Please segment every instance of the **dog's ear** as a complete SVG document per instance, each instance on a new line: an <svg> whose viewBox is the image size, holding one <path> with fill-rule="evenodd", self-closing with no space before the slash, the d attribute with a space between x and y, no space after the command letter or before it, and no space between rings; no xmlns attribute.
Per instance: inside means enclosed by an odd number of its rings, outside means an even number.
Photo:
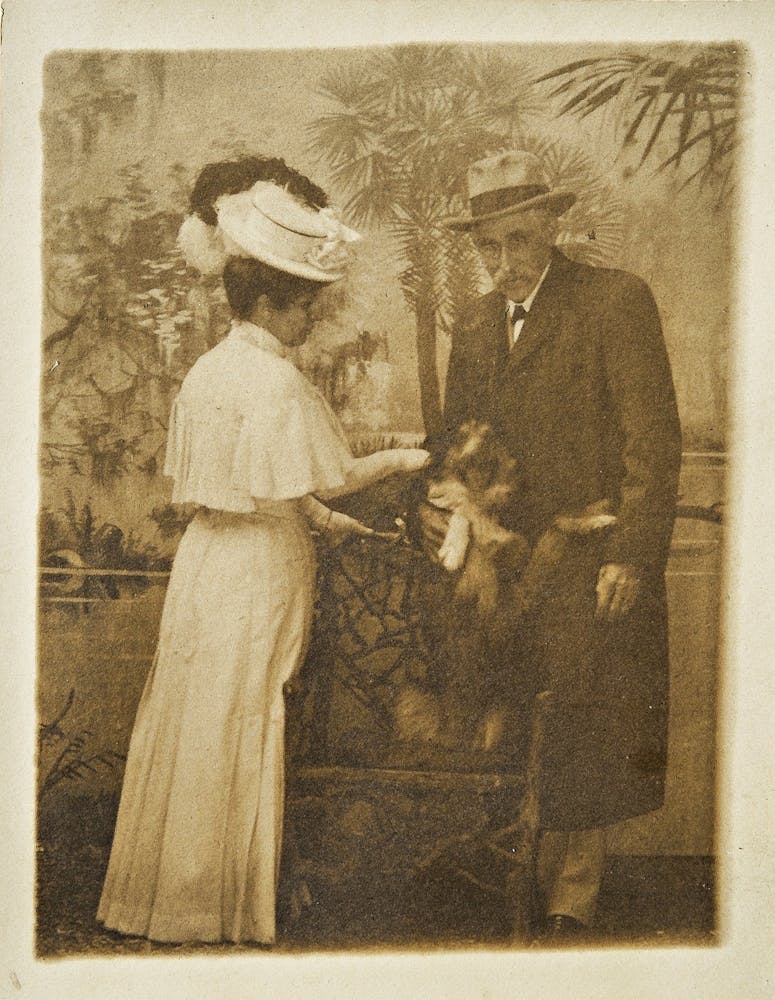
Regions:
<svg viewBox="0 0 775 1000"><path fill-rule="evenodd" d="M469 471L476 468L480 460L480 455L487 430L486 426L477 421L470 420L463 423L459 428L445 457L444 468L456 477L465 480Z"/></svg>

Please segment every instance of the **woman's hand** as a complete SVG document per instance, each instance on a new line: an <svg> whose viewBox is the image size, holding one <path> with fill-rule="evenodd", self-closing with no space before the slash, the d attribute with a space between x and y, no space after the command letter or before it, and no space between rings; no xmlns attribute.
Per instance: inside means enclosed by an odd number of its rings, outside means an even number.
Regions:
<svg viewBox="0 0 775 1000"><path fill-rule="evenodd" d="M399 448L382 450L354 460L345 483L335 489L320 491L318 495L324 500L356 492L392 475L399 473L415 473L430 462L430 453L422 449Z"/></svg>
<svg viewBox="0 0 775 1000"><path fill-rule="evenodd" d="M375 535L374 530L356 519L338 511L332 511L324 536L329 544L335 547L343 542L352 535L367 537Z"/></svg>
<svg viewBox="0 0 775 1000"><path fill-rule="evenodd" d="M427 465L431 457L429 452L423 449L402 448L393 450L398 462L398 471L408 473L412 473L420 470Z"/></svg>

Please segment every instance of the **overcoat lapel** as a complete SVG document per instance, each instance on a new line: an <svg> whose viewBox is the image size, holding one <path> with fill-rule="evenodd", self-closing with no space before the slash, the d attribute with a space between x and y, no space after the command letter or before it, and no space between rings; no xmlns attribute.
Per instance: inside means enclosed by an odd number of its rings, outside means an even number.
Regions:
<svg viewBox="0 0 775 1000"><path fill-rule="evenodd" d="M485 356L478 359L488 366L501 368L507 359L509 351L508 338L508 330L506 320L506 297L498 292L491 292L484 300L483 316L474 333L474 341Z"/></svg>
<svg viewBox="0 0 775 1000"><path fill-rule="evenodd" d="M479 322L472 330L470 345L472 365L470 372L470 380L466 388L470 404L467 408L469 418L491 421L497 405L499 381L507 362L509 349L506 316L506 297L494 290L482 299Z"/></svg>

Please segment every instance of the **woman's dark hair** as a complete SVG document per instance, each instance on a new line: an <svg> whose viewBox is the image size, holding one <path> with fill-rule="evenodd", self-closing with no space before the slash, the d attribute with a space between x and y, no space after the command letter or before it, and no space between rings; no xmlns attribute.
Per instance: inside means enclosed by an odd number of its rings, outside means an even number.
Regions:
<svg viewBox="0 0 775 1000"><path fill-rule="evenodd" d="M248 319L252 313L258 300L262 295L266 295L272 306L279 310L285 309L297 299L311 292L317 292L323 286L320 282L289 274L274 268L256 259L230 256L224 268L223 281L228 301L234 315L241 319Z"/></svg>
<svg viewBox="0 0 775 1000"><path fill-rule="evenodd" d="M286 188L294 195L305 201L312 208L323 208L329 203L325 192L304 175L290 167L280 158L250 156L230 161L223 161L206 165L198 176L190 196L191 211L200 217L206 224L214 226L218 223L214 205L218 198L225 194L234 194L247 190L259 181L272 181Z"/></svg>

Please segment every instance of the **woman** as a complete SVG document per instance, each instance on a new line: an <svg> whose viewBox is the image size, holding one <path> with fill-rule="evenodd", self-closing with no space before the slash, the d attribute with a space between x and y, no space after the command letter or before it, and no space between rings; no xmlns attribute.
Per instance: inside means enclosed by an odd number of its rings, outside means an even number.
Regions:
<svg viewBox="0 0 775 1000"><path fill-rule="evenodd" d="M259 181L245 191L228 188L214 203L217 226L188 219L180 236L192 259L211 270L226 252L223 281L234 318L228 337L197 361L185 379L171 415L165 472L174 478L173 502L196 505L197 511L180 544L170 578L155 661L140 702L129 751L113 847L97 918L110 928L163 941L274 941L276 892L283 807L283 687L300 665L308 647L316 566L309 527L337 533L370 531L352 519L328 509L318 499L356 490L391 473L417 470L428 454L415 449L393 450L354 460L335 414L286 357L286 348L301 344L311 332L319 290L343 276L350 244L358 237L332 217L272 182Z"/></svg>

